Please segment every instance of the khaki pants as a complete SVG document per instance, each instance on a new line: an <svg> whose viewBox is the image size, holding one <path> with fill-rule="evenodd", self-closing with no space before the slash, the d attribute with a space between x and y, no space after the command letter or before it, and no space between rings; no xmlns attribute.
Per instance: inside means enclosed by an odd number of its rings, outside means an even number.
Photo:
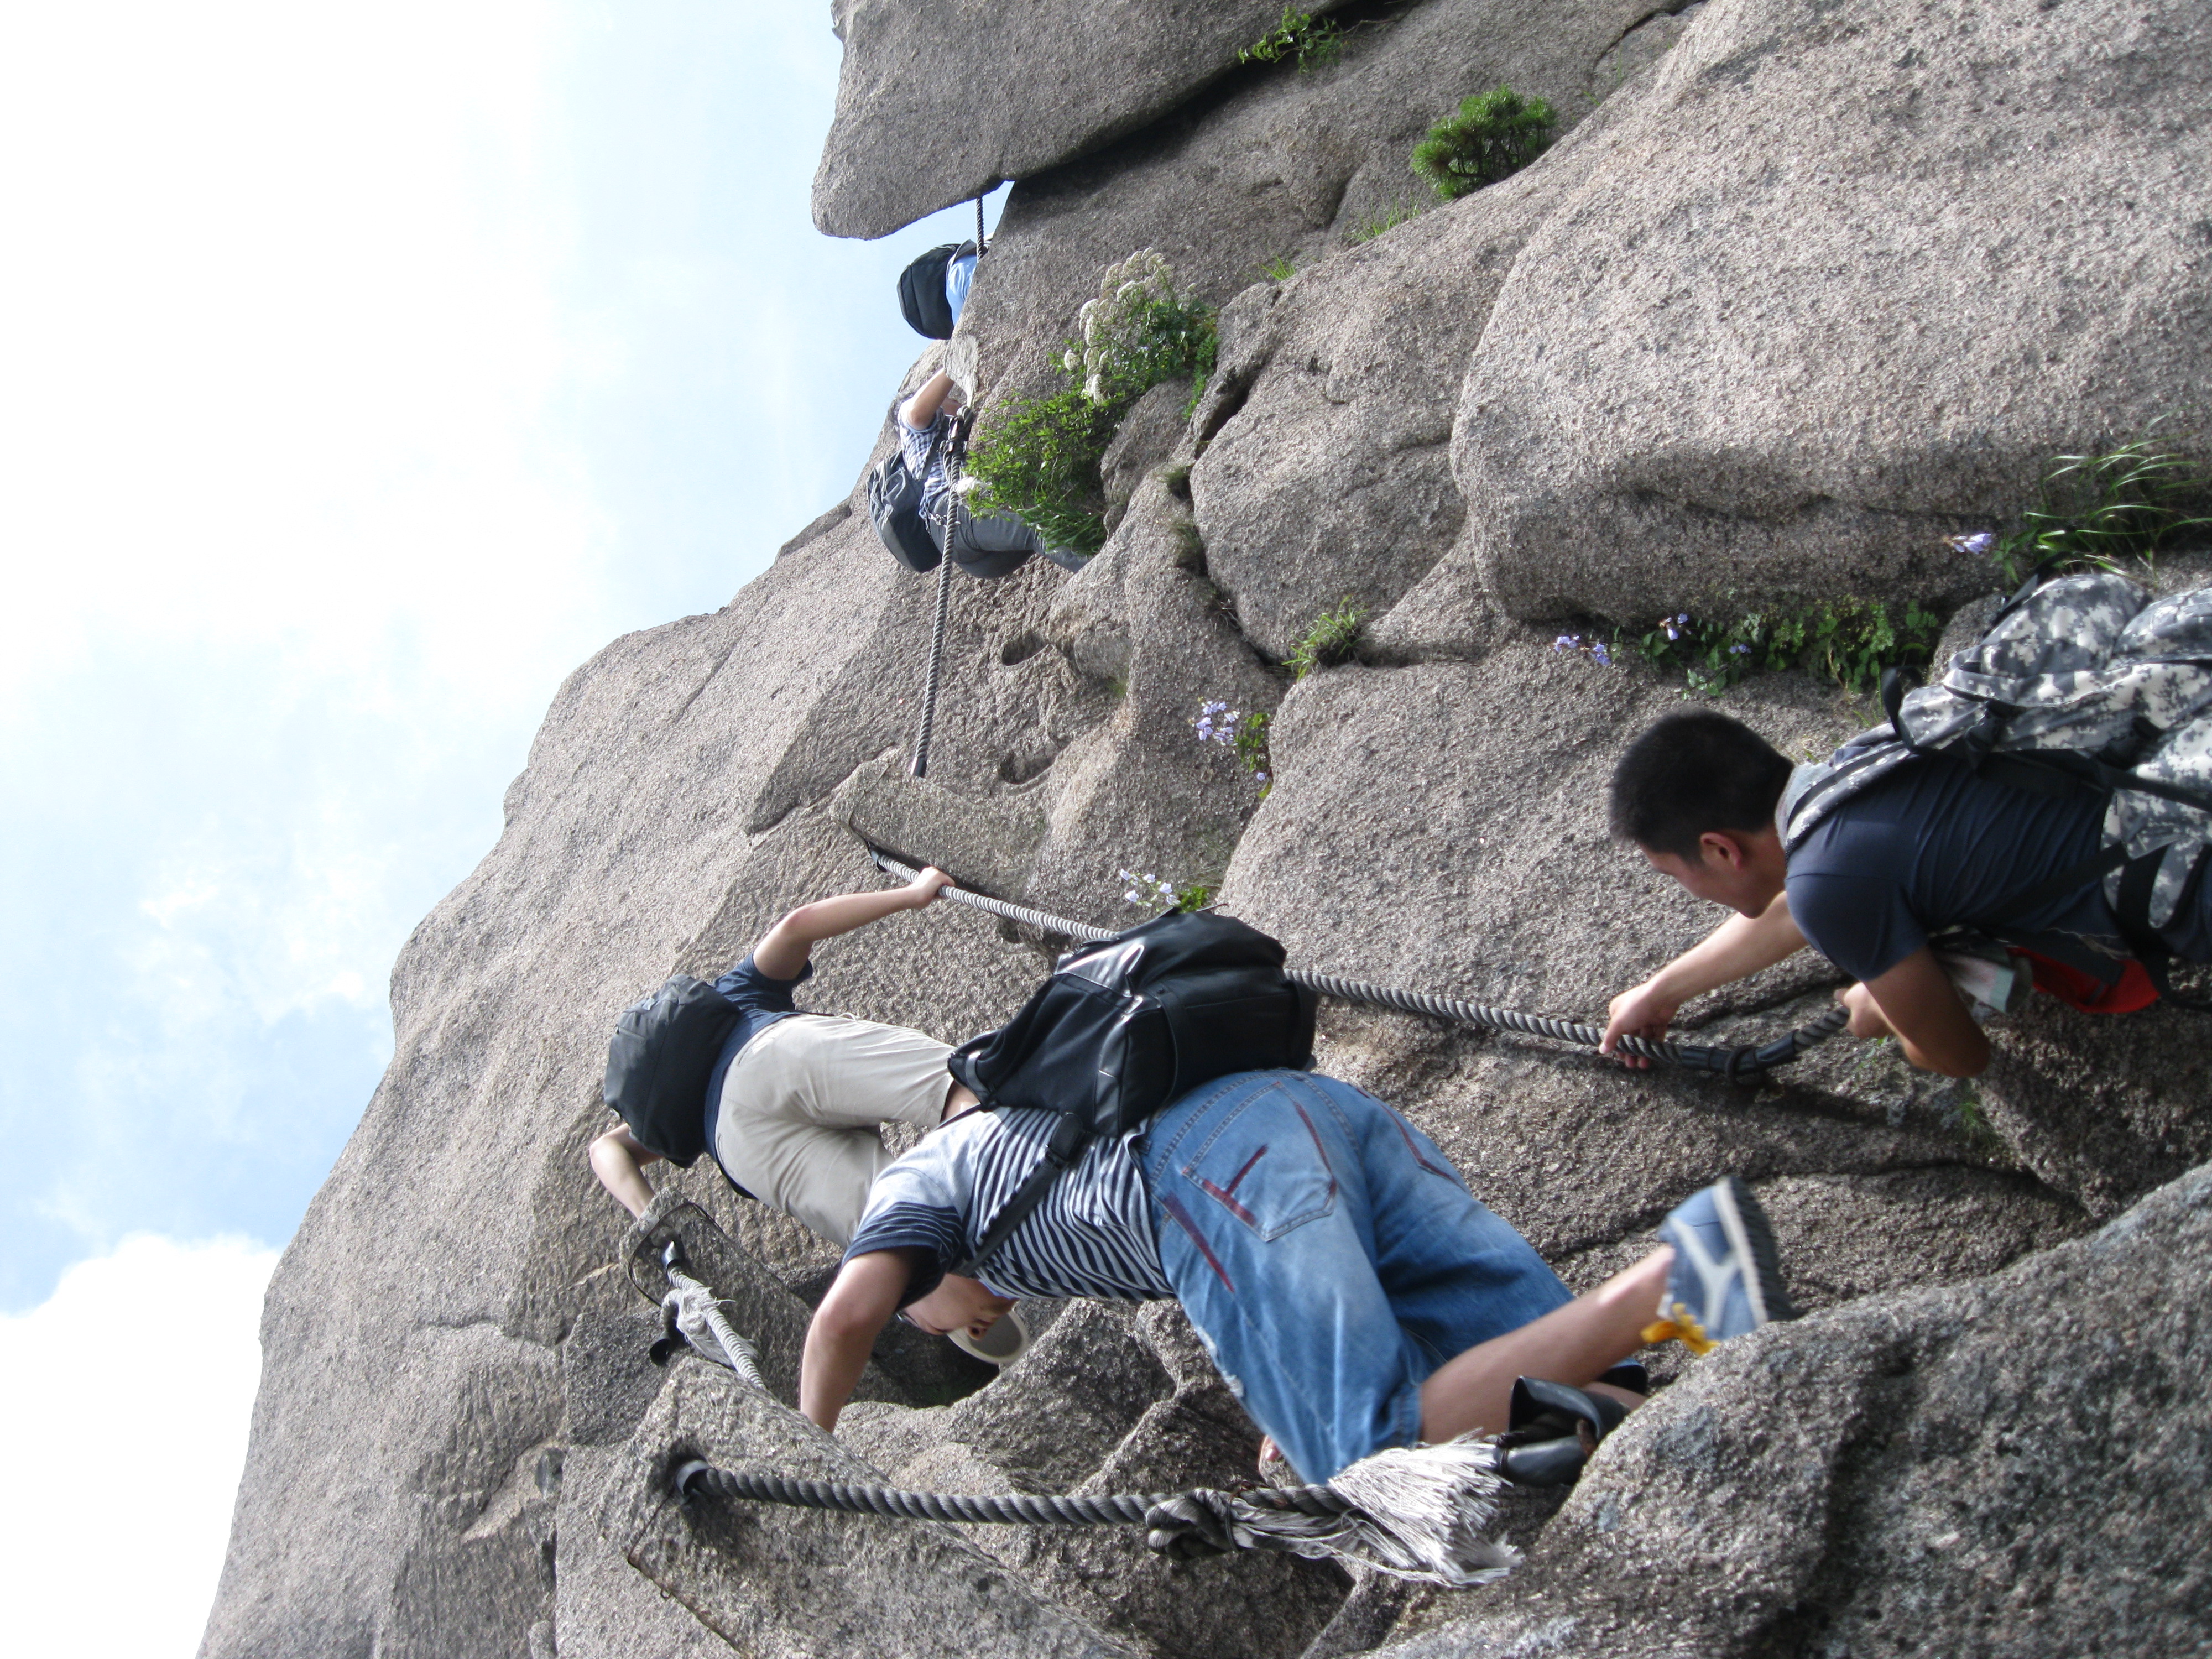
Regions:
<svg viewBox="0 0 2212 1659"><path fill-rule="evenodd" d="M918 1031L836 1016L799 1014L774 1022L744 1047L725 1076L714 1151L725 1171L755 1196L842 1248L850 1242L877 1175L892 1160L877 1127L892 1120L929 1129L939 1123L952 1079L945 1065L950 1047Z"/></svg>

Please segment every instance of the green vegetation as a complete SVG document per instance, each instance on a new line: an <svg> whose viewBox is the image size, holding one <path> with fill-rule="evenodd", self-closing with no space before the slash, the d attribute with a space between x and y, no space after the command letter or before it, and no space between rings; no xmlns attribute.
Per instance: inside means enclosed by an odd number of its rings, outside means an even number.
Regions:
<svg viewBox="0 0 2212 1659"><path fill-rule="evenodd" d="M1986 1156L2008 1157L2011 1152L2006 1141L1990 1121L1973 1083L1961 1079L1953 1085L1954 1100L1951 1111L1948 1115L1948 1126L1972 1149Z"/></svg>
<svg viewBox="0 0 2212 1659"><path fill-rule="evenodd" d="M1982 534L1955 538L1953 544L1966 551L1988 552L2006 586L2018 586L2031 571L2118 570L2129 562L2153 567L2160 550L2178 537L2212 528L2212 471L2148 436L2100 454L2060 456L2044 476L2039 504L2024 514L2022 527L2002 538Z"/></svg>
<svg viewBox="0 0 2212 1659"><path fill-rule="evenodd" d="M1346 599L1334 611L1322 613L1293 648L1285 663L1299 680L1316 670L1346 661L1354 654L1360 640L1367 609Z"/></svg>
<svg viewBox="0 0 2212 1659"><path fill-rule="evenodd" d="M1273 64L1293 58L1300 75L1336 63L1342 55L1346 32L1332 20L1285 6L1277 26L1252 46L1240 51L1239 63Z"/></svg>
<svg viewBox="0 0 2212 1659"><path fill-rule="evenodd" d="M1272 766L1267 741L1268 716L1262 711L1241 712L1230 708L1224 701L1209 701L1193 721L1195 736L1201 744L1212 743L1230 748L1260 785L1260 795L1264 798L1272 785Z"/></svg>
<svg viewBox="0 0 2212 1659"><path fill-rule="evenodd" d="M1269 280L1278 283L1287 281L1297 273L1297 267L1291 255L1286 252L1276 256L1261 267L1261 274Z"/></svg>
<svg viewBox="0 0 2212 1659"><path fill-rule="evenodd" d="M1213 901L1215 887L1200 882L1192 882L1176 890L1175 902L1177 909L1194 913L1206 909Z"/></svg>
<svg viewBox="0 0 2212 1659"><path fill-rule="evenodd" d="M1170 269L1156 252L1146 249L1106 271L1098 297L1085 303L1079 317L1079 338L1067 342L1060 365L1068 384L1044 398L1012 399L980 424L968 455L966 473L978 483L975 510L1013 512L1058 544L1094 553L1106 539L1099 462L1127 409L1156 385L1187 377L1193 382L1191 408L1215 367L1218 337L1213 308L1176 289Z"/></svg>
<svg viewBox="0 0 2212 1659"><path fill-rule="evenodd" d="M1686 612L1662 619L1638 638L1615 641L1657 667L1680 671L1692 691L1713 696L1755 672L1797 668L1825 676L1855 695L1867 695L1878 687L1883 669L1893 665L1926 665L1942 629L1941 617L1909 600L1896 617L1886 605L1850 599L1799 608L1750 612L1727 622L1693 619Z"/></svg>
<svg viewBox="0 0 2212 1659"><path fill-rule="evenodd" d="M1381 213L1364 219L1347 234L1348 242L1356 245L1371 241L1418 216L1422 210L1419 204L1401 203L1393 205Z"/></svg>
<svg viewBox="0 0 2212 1659"><path fill-rule="evenodd" d="M1412 153L1412 171L1429 182L1443 200L1454 199L1510 176L1537 157L1553 141L1557 115L1542 98L1525 98L1503 85L1488 93L1472 95L1462 101L1455 114L1437 124Z"/></svg>

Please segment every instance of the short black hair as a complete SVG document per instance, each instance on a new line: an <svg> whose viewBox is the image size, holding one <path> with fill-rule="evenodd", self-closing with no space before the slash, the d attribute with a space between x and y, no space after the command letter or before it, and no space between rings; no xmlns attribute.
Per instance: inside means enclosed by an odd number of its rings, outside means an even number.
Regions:
<svg viewBox="0 0 2212 1659"><path fill-rule="evenodd" d="M1791 763L1746 725L1716 712L1700 709L1674 713L1656 722L1632 744L1615 767L1609 789L1609 827L1613 836L1652 851L1696 860L1702 835L1713 831L1747 833L1771 826L1776 808L1793 769Z"/></svg>

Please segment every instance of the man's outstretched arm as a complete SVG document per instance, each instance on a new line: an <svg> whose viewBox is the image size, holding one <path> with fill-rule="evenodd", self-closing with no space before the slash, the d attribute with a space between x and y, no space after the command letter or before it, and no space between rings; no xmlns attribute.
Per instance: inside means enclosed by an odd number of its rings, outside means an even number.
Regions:
<svg viewBox="0 0 2212 1659"><path fill-rule="evenodd" d="M1662 1041L1681 1004L1703 993L1734 982L1789 958L1808 943L1790 915L1787 893L1778 894L1761 914L1754 917L1733 915L1704 941L1673 961L1650 979L1613 999L1601 1052L1613 1054L1621 1036L1632 1036ZM1641 1069L1651 1064L1647 1059L1619 1054L1623 1064Z"/></svg>
<svg viewBox="0 0 2212 1659"><path fill-rule="evenodd" d="M830 896L801 907L783 916L755 945L750 956L755 968L771 979L794 980L805 969L814 943L841 935L897 912L924 908L953 882L944 872L932 866L920 872L906 887Z"/></svg>
<svg viewBox="0 0 2212 1659"><path fill-rule="evenodd" d="M803 1350L799 1393L801 1413L826 1431L832 1431L867 1362L876 1338L895 1312L910 1278L911 1266L904 1255L896 1251L872 1251L848 1260L812 1317Z"/></svg>
<svg viewBox="0 0 2212 1659"><path fill-rule="evenodd" d="M1880 975L1838 994L1852 1015L1849 1029L1853 1036L1866 1039L1896 1035L1912 1066L1955 1078L1971 1078L1984 1070L1990 1060L1989 1043L1932 949L1923 946Z"/></svg>

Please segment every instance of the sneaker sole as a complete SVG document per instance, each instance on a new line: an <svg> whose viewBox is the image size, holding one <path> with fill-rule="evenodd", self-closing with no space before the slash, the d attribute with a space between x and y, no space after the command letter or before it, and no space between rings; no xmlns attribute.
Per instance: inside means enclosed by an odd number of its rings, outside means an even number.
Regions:
<svg viewBox="0 0 2212 1659"><path fill-rule="evenodd" d="M1732 1249L1752 1267L1744 1282L1755 1320L1760 1325L1794 1320L1800 1316L1786 1291L1779 1268L1778 1254L1769 1221L1747 1186L1739 1177L1729 1176L1715 1188L1716 1209Z"/></svg>

